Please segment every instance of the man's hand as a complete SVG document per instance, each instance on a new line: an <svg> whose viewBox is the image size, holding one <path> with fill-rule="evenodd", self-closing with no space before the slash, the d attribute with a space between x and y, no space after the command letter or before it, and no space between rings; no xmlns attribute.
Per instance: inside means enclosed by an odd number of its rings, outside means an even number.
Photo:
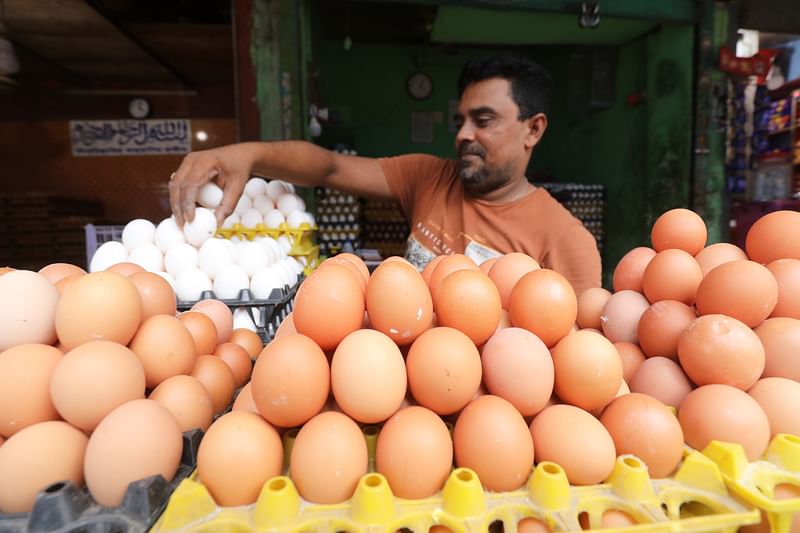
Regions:
<svg viewBox="0 0 800 533"><path fill-rule="evenodd" d="M221 205L215 210L218 226L233 211L249 178L252 167L252 158L248 144L237 144L188 154L183 160L177 171L172 174L169 183L170 205L178 226L194 220L195 204L199 189L206 183L213 180L224 190Z"/></svg>

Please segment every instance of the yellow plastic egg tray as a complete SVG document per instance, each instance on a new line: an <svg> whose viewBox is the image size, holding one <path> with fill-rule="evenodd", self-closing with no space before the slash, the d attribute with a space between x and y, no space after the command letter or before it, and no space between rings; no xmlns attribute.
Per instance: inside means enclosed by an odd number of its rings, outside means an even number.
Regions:
<svg viewBox="0 0 800 533"><path fill-rule="evenodd" d="M749 462L741 446L715 441L703 450L703 454L716 463L729 490L744 500L766 513L772 533L790 533L793 518L800 513L800 498L777 500L773 498L773 492L776 485L786 483L800 486L800 436L780 434L773 439L761 460Z"/></svg>
<svg viewBox="0 0 800 533"><path fill-rule="evenodd" d="M735 532L740 526L759 523L761 513L730 494L719 466L706 455L688 448L680 469L670 478L651 480L639 459L630 455L619 456L607 483L585 487L570 486L562 467L549 461L537 464L524 488L513 492L493 493L484 490L475 472L466 468L455 468L437 496L421 500L406 500L394 497L385 478L374 471L362 477L351 500L337 505L316 505L302 500L291 480L285 476L276 477L265 483L256 504L225 508L218 507L208 491L194 475L179 484L152 532L214 532L219 531L297 533L347 532L358 533L393 533L401 529L418 533L427 533L433 525L443 525L456 533L487 532L494 522L501 521L505 533L516 533L518 522L527 517L539 518L555 532L580 533L579 516L585 515L591 528L608 532ZM612 509L626 512L637 521L636 526L600 529L603 513ZM368 431L366 435L371 458L373 457L376 432ZM292 433L284 439L287 456L292 444Z"/></svg>
<svg viewBox="0 0 800 533"><path fill-rule="evenodd" d="M307 223L303 223L297 228L291 228L284 222L277 228L268 228L262 223L253 228L247 228L237 223L231 228L219 228L215 231L217 236L228 239L232 237L237 237L242 239L253 240L256 236L269 237L276 239L281 236L287 236L292 247L288 253L289 256L305 258L305 274L309 275L319 264L319 246L314 243L314 237L317 230L316 226L312 227Z"/></svg>

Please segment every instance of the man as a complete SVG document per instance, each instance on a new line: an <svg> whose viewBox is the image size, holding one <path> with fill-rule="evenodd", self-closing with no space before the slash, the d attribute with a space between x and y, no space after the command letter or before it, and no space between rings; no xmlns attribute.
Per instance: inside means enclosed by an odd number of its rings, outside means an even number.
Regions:
<svg viewBox="0 0 800 533"><path fill-rule="evenodd" d="M525 252L544 266L562 273L572 284L577 294L590 287L600 286L600 259L594 238L583 225L545 191L530 184L524 174L533 151L547 127L547 107L550 78L542 68L527 59L495 56L468 61L461 73L458 86L460 99L456 122L459 129L455 139L457 161L419 154L377 159L338 154L303 141L237 144L187 155L170 181L170 202L179 225L192 218L199 187L213 178L224 190L223 202L216 214L219 222L232 212L247 180L253 174L285 180L301 186L329 187L367 197L398 200L411 226L406 257L420 268L437 254L464 253L479 262L511 251Z"/></svg>

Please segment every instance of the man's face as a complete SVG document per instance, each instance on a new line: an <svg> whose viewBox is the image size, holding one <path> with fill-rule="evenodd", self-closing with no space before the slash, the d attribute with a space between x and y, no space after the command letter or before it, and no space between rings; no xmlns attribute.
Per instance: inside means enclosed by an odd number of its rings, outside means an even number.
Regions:
<svg viewBox="0 0 800 533"><path fill-rule="evenodd" d="M512 98L510 81L500 78L493 78L474 83L466 87L462 95L455 121L459 129L455 139L455 145L458 157L458 173L468 193L479 195L494 191L514 180L523 177L530 153L528 146L530 131L527 122L518 120L519 108Z"/></svg>

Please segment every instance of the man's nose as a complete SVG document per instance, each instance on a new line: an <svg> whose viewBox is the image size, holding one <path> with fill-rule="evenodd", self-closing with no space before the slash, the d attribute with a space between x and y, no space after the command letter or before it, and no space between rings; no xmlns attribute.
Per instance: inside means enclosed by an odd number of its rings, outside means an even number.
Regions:
<svg viewBox="0 0 800 533"><path fill-rule="evenodd" d="M466 141L468 143L474 141L475 137L474 133L474 129L471 124L466 120L459 128L456 137L456 145L459 146Z"/></svg>

